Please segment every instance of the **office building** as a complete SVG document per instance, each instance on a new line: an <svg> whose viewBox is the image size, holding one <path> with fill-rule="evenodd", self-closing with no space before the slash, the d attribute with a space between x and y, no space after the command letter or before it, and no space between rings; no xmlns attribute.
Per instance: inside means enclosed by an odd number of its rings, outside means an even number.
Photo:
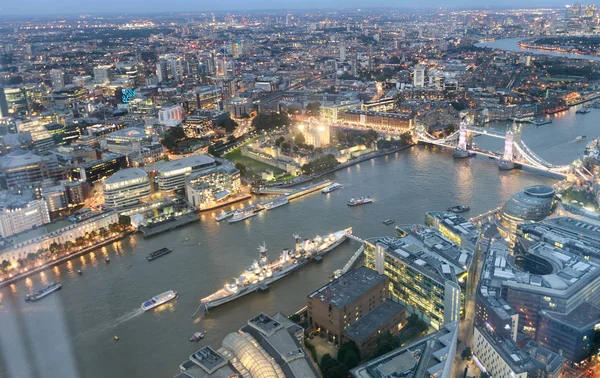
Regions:
<svg viewBox="0 0 600 378"><path fill-rule="evenodd" d="M416 226L403 238L384 237L374 241L365 241L365 266L387 276L390 281L389 288L392 300L397 301L406 306L409 311L417 314L435 329L439 329L445 324L459 320L464 307L464 293L469 278L468 271L472 261L472 251L459 247L443 237L435 231L421 226Z"/></svg>
<svg viewBox="0 0 600 378"><path fill-rule="evenodd" d="M237 97L228 100L225 105L225 109L230 112L231 116L234 118L240 118L245 115L247 116L252 112L252 107L247 98L241 98Z"/></svg>
<svg viewBox="0 0 600 378"><path fill-rule="evenodd" d="M581 257L585 259L600 263L600 245L597 240L600 240L600 226L593 219L585 218L578 219L570 217L556 217L546 219L542 222L524 223L517 226L516 235L530 241L542 241L551 245L556 245L565 250Z"/></svg>
<svg viewBox="0 0 600 378"><path fill-rule="evenodd" d="M573 361L580 361L588 356L591 343L591 334L600 322L600 312L596 309L600 304L600 265L558 247L541 241L531 241L519 236L515 249L515 254L510 254L507 246L500 242L493 242L485 259L477 296L475 321L481 325L488 324L504 337L516 338L515 331L535 339L540 345Z"/></svg>
<svg viewBox="0 0 600 378"><path fill-rule="evenodd" d="M163 125L169 127L179 126L184 119L185 113L184 109L180 106L171 106L169 107L161 108L158 113L158 117L159 123Z"/></svg>
<svg viewBox="0 0 600 378"><path fill-rule="evenodd" d="M350 375L354 378L414 378L425 377L452 378L452 368L456 353L458 337L458 322L452 322L444 326L439 330L416 340L379 357L371 360L351 370Z"/></svg>
<svg viewBox="0 0 600 378"><path fill-rule="evenodd" d="M302 342L303 334L303 328L290 321L283 315L279 313L271 317L262 313L247 321L249 322L236 332L230 333L223 339L221 349L215 350L209 346L201 348L180 365L180 373L174 378L221 378L246 376L256 378L268 378L272 377L291 378L318 378L320 375L304 351Z"/></svg>
<svg viewBox="0 0 600 378"><path fill-rule="evenodd" d="M127 167L127 157L124 155L112 153L104 153L101 159L90 161L76 167L71 168L70 176L73 181L79 180L86 181L89 183L93 183L104 178L109 177L119 170Z"/></svg>
<svg viewBox="0 0 600 378"><path fill-rule="evenodd" d="M7 191L0 191L0 236L6 238L11 236L45 224L50 222L50 219L47 204L43 199L34 199L31 192L26 191L21 194L12 193Z"/></svg>
<svg viewBox="0 0 600 378"><path fill-rule="evenodd" d="M514 341L510 338L504 338L495 333L491 327L483 327L475 326L474 331L472 352L476 362L482 371L493 377L506 377L519 378L538 377L539 369L530 356L520 349Z"/></svg>
<svg viewBox="0 0 600 378"><path fill-rule="evenodd" d="M120 208L137 204L146 199L151 193L151 187L149 178L147 174L144 170L137 168L129 168L120 170L104 181L102 185L105 205L110 208Z"/></svg>
<svg viewBox="0 0 600 378"><path fill-rule="evenodd" d="M240 192L241 184L240 171L233 167L228 165L221 165L192 173L187 179L185 189L188 202L199 209L204 209L212 207L234 195Z"/></svg>
<svg viewBox="0 0 600 378"><path fill-rule="evenodd" d="M479 228L460 215L452 212L427 212L425 215L425 224L429 227L438 231L445 237L454 243L462 247L474 249L478 239Z"/></svg>
<svg viewBox="0 0 600 378"><path fill-rule="evenodd" d="M50 133L42 124L36 117L32 119L22 120L16 120L16 127L19 133L28 133L30 136L35 148L36 152L40 154L43 154L56 147L53 137Z"/></svg>
<svg viewBox="0 0 600 378"><path fill-rule="evenodd" d="M7 155L0 157L0 186L7 189L13 189L25 187L30 187L46 179L59 180L64 178L64 170L58 165L58 161L54 155L40 156L25 150L15 150Z"/></svg>
<svg viewBox="0 0 600 378"><path fill-rule="evenodd" d="M101 66L94 67L93 71L94 79L94 84L102 85L106 84L110 82L112 78L112 65L99 65Z"/></svg>
<svg viewBox="0 0 600 378"><path fill-rule="evenodd" d="M426 67L423 65L418 65L414 67L413 72L413 86L419 88L421 88L425 86L425 77Z"/></svg>
<svg viewBox="0 0 600 378"><path fill-rule="evenodd" d="M13 118L27 115L29 111L25 90L20 86L15 85L11 86L0 87L0 112L2 113L2 117L11 117Z"/></svg>
<svg viewBox="0 0 600 378"><path fill-rule="evenodd" d="M348 124L353 124L371 128L377 131L388 132L401 133L410 131L414 127L415 119L414 114L406 113L381 112L360 110L348 110L338 115L338 122Z"/></svg>
<svg viewBox="0 0 600 378"><path fill-rule="evenodd" d="M196 88L194 92L196 99L197 105L197 109L213 109L217 108L222 96L221 89L217 86L201 86L203 87Z"/></svg>
<svg viewBox="0 0 600 378"><path fill-rule="evenodd" d="M62 185L55 185L57 186L46 187L42 188L42 197L46 202L49 213L54 213L63 210L67 208L69 204L67 196L65 187Z"/></svg>
<svg viewBox="0 0 600 378"><path fill-rule="evenodd" d="M50 72L51 81L51 85L54 90L60 90L64 88L65 88L64 73L62 70L56 69L51 69Z"/></svg>
<svg viewBox="0 0 600 378"><path fill-rule="evenodd" d="M156 177L157 190L164 191L181 190L185 188L187 178L192 174L196 172L210 168L215 167L216 163L214 159L205 155L193 155L188 157L171 161L163 165L157 170Z"/></svg>
<svg viewBox="0 0 600 378"><path fill-rule="evenodd" d="M515 242L517 225L524 222L533 221L541 221L551 213L555 193L553 188L543 185L535 185L526 188L514 194L503 206L500 213L500 220L498 224L498 228L501 235L505 238L511 241L511 245Z"/></svg>
<svg viewBox="0 0 600 378"><path fill-rule="evenodd" d="M128 155L135 153L140 153L144 147L152 142L152 137L146 133L144 128L136 127L129 127L113 132L104 136L100 143L100 147L104 150L119 154Z"/></svg>
<svg viewBox="0 0 600 378"><path fill-rule="evenodd" d="M388 279L384 276L364 266L350 271L310 294L307 299L308 317L309 324L318 332L320 336L338 345L343 343L343 334L345 329L353 325L379 305L389 298Z"/></svg>

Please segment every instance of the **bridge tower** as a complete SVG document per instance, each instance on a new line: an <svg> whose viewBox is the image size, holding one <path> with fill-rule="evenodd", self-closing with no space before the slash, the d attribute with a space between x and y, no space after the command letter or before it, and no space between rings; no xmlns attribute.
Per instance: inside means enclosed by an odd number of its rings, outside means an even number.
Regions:
<svg viewBox="0 0 600 378"><path fill-rule="evenodd" d="M459 136L458 145L457 147L462 150L467 150L467 123L463 121L461 121L459 127Z"/></svg>
<svg viewBox="0 0 600 378"><path fill-rule="evenodd" d="M499 162L499 170L511 170L515 168L514 160L516 148L514 148L515 140L517 144L520 139L520 130L516 129L513 127L508 127L505 135L505 139L504 152L502 157Z"/></svg>

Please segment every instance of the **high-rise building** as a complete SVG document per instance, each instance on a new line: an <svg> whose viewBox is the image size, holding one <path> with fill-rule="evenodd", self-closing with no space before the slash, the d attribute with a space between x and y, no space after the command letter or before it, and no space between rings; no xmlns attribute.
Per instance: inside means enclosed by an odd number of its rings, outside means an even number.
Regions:
<svg viewBox="0 0 600 378"><path fill-rule="evenodd" d="M582 7L580 3L576 3L572 5L567 5L565 11L565 29L569 32L573 32L581 30L582 12Z"/></svg>
<svg viewBox="0 0 600 378"><path fill-rule="evenodd" d="M423 65L418 65L414 67L413 74L413 85L420 88L425 86L425 66Z"/></svg>
<svg viewBox="0 0 600 378"><path fill-rule="evenodd" d="M339 55L340 61L345 61L346 59L346 47L344 43L341 43L339 47Z"/></svg>
<svg viewBox="0 0 600 378"><path fill-rule="evenodd" d="M156 176L156 181L158 190L163 191L181 190L185 188L187 178L192 174L199 171L217 166L215 160L208 156L204 155L193 155L188 157L171 161L161 166L158 170Z"/></svg>
<svg viewBox="0 0 600 378"><path fill-rule="evenodd" d="M100 66L94 67L93 71L94 75L94 83L97 84L105 84L111 81L111 72L112 66L110 65L102 65Z"/></svg>
<svg viewBox="0 0 600 378"><path fill-rule="evenodd" d="M240 173L236 168L226 165L219 166L199 171L190 175L186 182L186 194L189 203L200 209L204 209L213 207L220 202L239 192L241 184Z"/></svg>
<svg viewBox="0 0 600 378"><path fill-rule="evenodd" d="M52 89L53 88L55 90L59 90L65 88L64 73L62 70L56 69L52 69L50 72Z"/></svg>
<svg viewBox="0 0 600 378"><path fill-rule="evenodd" d="M583 13L583 19L585 23L589 25L593 20L596 14L595 4L590 4L585 7L584 15Z"/></svg>
<svg viewBox="0 0 600 378"><path fill-rule="evenodd" d="M167 66L165 61L159 60L156 65L156 75L158 79L159 84L168 80Z"/></svg>
<svg viewBox="0 0 600 378"><path fill-rule="evenodd" d="M158 113L158 119L160 124L170 127L176 126L180 124L183 120L185 116L185 110L180 106L171 106L169 107L161 108Z"/></svg>

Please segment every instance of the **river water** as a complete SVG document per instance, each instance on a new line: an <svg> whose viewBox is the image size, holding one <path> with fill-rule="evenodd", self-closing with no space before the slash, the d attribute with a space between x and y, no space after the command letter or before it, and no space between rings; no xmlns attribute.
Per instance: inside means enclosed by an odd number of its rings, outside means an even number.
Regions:
<svg viewBox="0 0 600 378"><path fill-rule="evenodd" d="M508 38L506 39L499 39L492 42L488 42L478 43L474 46L480 47L511 51L521 52L536 55L546 55L551 56L564 57L572 59L587 60L593 60L600 61L600 56L581 55L556 52L546 51L531 49L524 49L518 46L518 42L525 38Z"/></svg>
<svg viewBox="0 0 600 378"><path fill-rule="evenodd" d="M393 234L393 227L381 224L385 218L394 218L398 224L423 221L425 210L442 210L457 204L471 205L470 215L479 214L502 204L515 192L528 185L555 182L555 178L527 171L499 171L494 160L481 157L454 161L450 151L424 146L418 146L389 156L377 158L331 174L328 178L344 184L343 188L328 195L312 194L243 222L232 225L213 221L216 212L200 215L200 223L147 239L135 234L114 245L86 255L0 290L0 377L83 377L88 378L171 377L177 373L179 364L201 346L207 344L218 348L223 337L243 325L247 319L261 311L270 314L279 311L289 313L303 307L307 294L326 283L331 272L342 267L360 245L350 240L327 255L320 264L313 263L272 285L268 292L254 294L214 309L207 315L192 317L200 298L218 289L228 280L237 275L256 258L258 245L266 242L270 258L277 256L282 248L293 246L293 233L300 232L302 237L312 237L352 226L356 235L363 238ZM586 144L573 141L580 134L597 135L599 109L586 115L575 115L574 109L545 126L524 125L522 133L524 141L541 156L552 163L567 163L575 159ZM178 299L154 311L143 314L139 308L142 301L169 289L180 292ZM23 297L31 289L49 281L61 281L64 289L37 302L25 304ZM352 196L369 195L375 199L375 203L358 207L348 207L345 202ZM151 263L145 260L147 253L165 246L173 247L174 252ZM475 139L480 147L502 149L502 141L483 136ZM207 330L207 337L198 344L189 343L188 337L197 330ZM489 125L499 129L506 128L505 122ZM104 263L104 256L110 256L111 264ZM75 273L80 268L85 272L80 276Z"/></svg>

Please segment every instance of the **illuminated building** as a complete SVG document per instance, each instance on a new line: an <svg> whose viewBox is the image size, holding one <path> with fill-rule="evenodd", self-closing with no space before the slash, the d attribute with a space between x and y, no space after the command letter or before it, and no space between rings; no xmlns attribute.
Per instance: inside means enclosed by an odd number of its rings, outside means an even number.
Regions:
<svg viewBox="0 0 600 378"><path fill-rule="evenodd" d="M31 194L15 195L8 192L0 192L0 236L5 238L13 235L50 222L49 212L46 203L43 199L32 199Z"/></svg>
<svg viewBox="0 0 600 378"><path fill-rule="evenodd" d="M204 136L208 133L212 131L212 127L213 123L209 117L203 116L187 116L184 120L182 125L187 137L192 138L199 138Z"/></svg>
<svg viewBox="0 0 600 378"><path fill-rule="evenodd" d="M314 146L314 148L324 148L330 145L330 130L329 126L325 125L315 125L309 124L307 125L299 125L298 127L305 139L305 144Z"/></svg>
<svg viewBox="0 0 600 378"><path fill-rule="evenodd" d="M188 157L171 161L161 166L158 170L156 176L156 182L158 190L163 191L180 190L185 188L186 180L191 174L205 169L215 167L216 163L215 160L208 156L204 155L193 155Z"/></svg>
<svg viewBox="0 0 600 378"><path fill-rule="evenodd" d="M102 159L87 162L77 167L71 168L71 180L82 180L91 183L110 176L119 170L127 167L127 159L125 155L110 153L104 153Z"/></svg>
<svg viewBox="0 0 600 378"><path fill-rule="evenodd" d="M370 127L375 130L386 131L393 131L397 133L401 133L409 131L414 127L414 115L410 114L400 113L381 112L357 110L349 110L339 115L338 122L349 124L355 124Z"/></svg>
<svg viewBox="0 0 600 378"><path fill-rule="evenodd" d="M197 106L198 109L215 109L218 104L221 100L221 89L216 86L203 86L196 89L194 93L196 98Z"/></svg>
<svg viewBox="0 0 600 378"><path fill-rule="evenodd" d="M42 154L49 151L55 147L55 143L53 137L37 118L22 120L16 120L16 126L19 133L29 133L32 141L35 147L36 152Z"/></svg>
<svg viewBox="0 0 600 378"><path fill-rule="evenodd" d="M19 258L25 258L30 253L36 253L41 249L48 249L54 243L63 244L68 241L72 242L79 237L84 237L92 231L98 232L99 228L109 229L110 225L118 222L118 212L114 211L106 212L89 212L86 216L81 219L74 219L67 225L51 232L44 226L37 228L36 232L26 233L18 240L14 239L10 239L5 247L0 249L0 261L5 260L12 264L16 264ZM47 232L40 236L39 230ZM41 201L45 205L45 201Z"/></svg>
<svg viewBox="0 0 600 378"><path fill-rule="evenodd" d="M55 186L42 188L42 196L47 203L48 211L51 213L59 211L68 208L68 201L66 193L65 187L61 185Z"/></svg>
<svg viewBox="0 0 600 378"><path fill-rule="evenodd" d="M112 66L110 65L99 65L101 66L94 67L93 71L94 81L95 84L105 84L111 81L111 74Z"/></svg>
<svg viewBox="0 0 600 378"><path fill-rule="evenodd" d="M8 86L4 87L0 87L0 112L3 117L16 117L26 115L28 114L28 106L25 91L19 86Z"/></svg>
<svg viewBox="0 0 600 378"><path fill-rule="evenodd" d="M178 126L183 121L185 114L184 109L180 106L171 106L169 107L161 108L158 113L159 123L166 126L171 127Z"/></svg>
<svg viewBox="0 0 600 378"><path fill-rule="evenodd" d="M323 105L320 108L320 116L322 121L327 122L336 122L340 119L342 114L349 109L353 109L360 108L361 104L360 100L353 100L349 101L345 101L339 104Z"/></svg>
<svg viewBox="0 0 600 378"><path fill-rule="evenodd" d="M230 196L239 193L241 186L240 172L235 168L228 165L222 165L216 167L205 169L191 174L186 181L186 194L189 203L196 207L201 209L210 207L226 199Z"/></svg>
<svg viewBox="0 0 600 378"><path fill-rule="evenodd" d="M369 361L349 371L352 378L395 378L399 377L408 378L422 377L451 378L453 365L456 355L458 339L458 321L446 325L439 330L422 337L390 352Z"/></svg>
<svg viewBox="0 0 600 378"><path fill-rule="evenodd" d="M56 106L66 107L71 108L80 103L86 102L89 96L89 92L86 88L73 86L68 86L64 88L53 92L50 94L52 104Z"/></svg>
<svg viewBox="0 0 600 378"><path fill-rule="evenodd" d="M530 221L539 221L551 214L552 206L555 192L551 187L543 185L535 185L526 188L514 194L503 206L500 215L500 220L498 226L499 231L502 236L514 242L516 235L516 229L518 224Z"/></svg>
<svg viewBox="0 0 600 378"><path fill-rule="evenodd" d="M463 247L474 249L478 236L479 228L477 227L462 216L451 212L427 212L425 215L425 225L438 231L445 237L454 243Z"/></svg>
<svg viewBox="0 0 600 378"><path fill-rule="evenodd" d="M409 311L420 315L422 319L434 328L439 329L445 324L459 320L464 307L464 293L467 282L467 273L472 262L472 251L460 248L430 229L419 227L403 238L384 237L373 242L365 240L365 266L370 268L388 277L390 281L389 289L392 299L406 305Z"/></svg>
<svg viewBox="0 0 600 378"><path fill-rule="evenodd" d="M137 127L128 127L123 129L113 132L104 136L100 143L101 149L116 153L127 155L134 153L140 153L144 146L152 142L151 136L146 134L145 129Z"/></svg>
<svg viewBox="0 0 600 378"><path fill-rule="evenodd" d="M102 185L105 204L111 208L118 208L137 204L148 197L151 193L151 187L149 178L147 174L144 170L137 168L129 168L120 170L104 181Z"/></svg>
<svg viewBox="0 0 600 378"><path fill-rule="evenodd" d="M413 83L414 87L420 88L425 86L425 73L426 69L424 65L418 65L414 67L413 72Z"/></svg>
<svg viewBox="0 0 600 378"><path fill-rule="evenodd" d="M226 106L226 110L228 110L233 118L240 118L244 115L250 115L252 107L247 98L242 98L236 97L238 98L233 98L227 101Z"/></svg>
<svg viewBox="0 0 600 378"><path fill-rule="evenodd" d="M329 341L339 345L344 342L343 337L344 330L357 322L366 315L389 298L388 278L366 267L361 267L346 273L310 294L307 299L308 317L308 322L321 336Z"/></svg>
<svg viewBox="0 0 600 378"><path fill-rule="evenodd" d="M60 90L64 88L65 86L64 76L64 72L62 70L56 69L51 69L50 72L51 81L51 85L54 90Z"/></svg>

